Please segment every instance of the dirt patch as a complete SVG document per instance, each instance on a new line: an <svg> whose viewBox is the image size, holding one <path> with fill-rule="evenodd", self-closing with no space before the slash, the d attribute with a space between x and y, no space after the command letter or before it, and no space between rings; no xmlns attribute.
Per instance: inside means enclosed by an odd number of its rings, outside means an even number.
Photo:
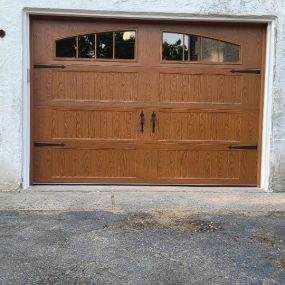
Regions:
<svg viewBox="0 0 285 285"><path fill-rule="evenodd" d="M154 212L150 214L136 214L127 219L122 222L121 226L125 226L134 228L138 230L151 229L165 229L178 231L183 232L198 232L196 233L205 232L214 232L223 230L223 224L206 220L192 219L183 212L177 212L173 211L171 212Z"/></svg>
<svg viewBox="0 0 285 285"><path fill-rule="evenodd" d="M276 267L279 272L283 272L285 269L285 260L283 259L281 260L277 260L276 263Z"/></svg>
<svg viewBox="0 0 285 285"><path fill-rule="evenodd" d="M273 247L275 244L275 240L274 242L273 236L272 238L268 229L264 227L261 227L256 230L255 234L253 234L250 238L255 241L259 243L264 245L271 246Z"/></svg>
<svg viewBox="0 0 285 285"><path fill-rule="evenodd" d="M262 236L255 236L255 235L251 237L251 239L259 243L270 246L274 246L274 241L268 237Z"/></svg>

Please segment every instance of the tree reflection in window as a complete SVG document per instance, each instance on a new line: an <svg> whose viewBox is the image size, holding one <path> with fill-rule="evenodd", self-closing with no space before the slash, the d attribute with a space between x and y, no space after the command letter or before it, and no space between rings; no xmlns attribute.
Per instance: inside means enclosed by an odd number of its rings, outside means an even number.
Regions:
<svg viewBox="0 0 285 285"><path fill-rule="evenodd" d="M199 36L167 32L163 32L162 57L163 60L172 61L176 61L217 62L230 62L234 63L240 61L240 46L222 41Z"/></svg>
<svg viewBox="0 0 285 285"><path fill-rule="evenodd" d="M133 31L127 31L123 32L115 32L115 58L118 59L134 59L135 55L135 32Z"/></svg>
<svg viewBox="0 0 285 285"><path fill-rule="evenodd" d="M135 53L136 31L117 31L115 32L104 32L95 34L91 34L81 35L64 39L56 40L56 57L61 58L84 58L107 59L135 59Z"/></svg>
<svg viewBox="0 0 285 285"><path fill-rule="evenodd" d="M101 58L112 59L113 57L113 34L112 32L108 32L106 33L100 33L96 34L96 43L97 41L96 50L96 56L97 58Z"/></svg>
<svg viewBox="0 0 285 285"><path fill-rule="evenodd" d="M183 45L184 43L182 34L172 33L163 33L163 59L168 60L183 60Z"/></svg>
<svg viewBox="0 0 285 285"><path fill-rule="evenodd" d="M95 57L95 35L93 34L89 34L91 35L87 35L79 36L78 38L79 52L78 57L81 58L91 58Z"/></svg>

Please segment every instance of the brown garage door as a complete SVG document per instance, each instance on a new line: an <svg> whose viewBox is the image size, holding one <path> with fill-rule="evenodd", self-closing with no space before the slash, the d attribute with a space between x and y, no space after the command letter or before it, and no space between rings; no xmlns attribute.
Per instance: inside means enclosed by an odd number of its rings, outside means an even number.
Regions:
<svg viewBox="0 0 285 285"><path fill-rule="evenodd" d="M133 21L48 18L33 18L31 44L32 65L31 78L32 91L31 134L31 183L115 183L253 185L257 185L259 169L261 87L264 27L256 24L184 23Z"/></svg>

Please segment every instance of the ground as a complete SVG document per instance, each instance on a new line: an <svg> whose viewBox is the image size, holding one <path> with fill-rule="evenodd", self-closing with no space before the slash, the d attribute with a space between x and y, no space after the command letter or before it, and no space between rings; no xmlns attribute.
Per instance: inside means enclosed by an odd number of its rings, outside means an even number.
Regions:
<svg viewBox="0 0 285 285"><path fill-rule="evenodd" d="M123 211L113 210L108 211L71 212L53 211L0 211L0 284L123 284L176 284L265 284L285 284L285 212L234 214L210 214L179 210Z"/></svg>

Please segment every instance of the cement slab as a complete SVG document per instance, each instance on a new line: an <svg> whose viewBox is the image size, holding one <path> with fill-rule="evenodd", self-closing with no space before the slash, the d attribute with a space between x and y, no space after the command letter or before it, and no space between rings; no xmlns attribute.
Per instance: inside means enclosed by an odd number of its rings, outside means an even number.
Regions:
<svg viewBox="0 0 285 285"><path fill-rule="evenodd" d="M263 211L267 212L274 211L285 211L285 195L280 193L264 193L232 192L234 191L222 192L209 191L205 192L188 192L180 193L182 192L174 193L173 192L151 193L147 192L143 193L126 193L120 192L114 193L115 209L133 210L164 209L180 209L192 211L205 212L258 212Z"/></svg>
<svg viewBox="0 0 285 285"><path fill-rule="evenodd" d="M101 210L108 210L112 209L111 193L101 192L90 192L86 193L76 192L72 192L68 193L64 192L43 192L45 193L35 191L31 192L27 192L11 193L0 193L0 210L9 210L48 211L78 211Z"/></svg>
<svg viewBox="0 0 285 285"><path fill-rule="evenodd" d="M245 192L264 193L264 190L256 187L221 187L217 186L213 187L205 186L193 186L171 185L173 186L165 185L34 185L23 191L51 192L86 192L141 192L220 192L218 193L231 191L238 192Z"/></svg>
<svg viewBox="0 0 285 285"><path fill-rule="evenodd" d="M144 191L96 191L76 191L22 191L18 193L0 192L0 210L43 210L66 211L86 211L109 210L143 211L157 209L178 209L196 212L212 213L217 212L239 213L246 212L285 212L285 193L266 193L262 191L256 191L240 189L235 191L231 190L226 191L225 189L222 191L199 188L198 190L178 191Z"/></svg>

